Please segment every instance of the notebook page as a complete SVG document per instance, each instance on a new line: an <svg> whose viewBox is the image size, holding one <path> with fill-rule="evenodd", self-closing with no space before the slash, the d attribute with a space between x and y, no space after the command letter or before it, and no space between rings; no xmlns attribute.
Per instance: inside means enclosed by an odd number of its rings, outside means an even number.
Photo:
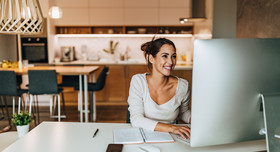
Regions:
<svg viewBox="0 0 280 152"><path fill-rule="evenodd" d="M114 129L114 143L117 144L131 144L144 143L144 141L139 129L140 128L128 128L126 129Z"/></svg>
<svg viewBox="0 0 280 152"><path fill-rule="evenodd" d="M149 143L150 142L175 142L171 135L170 134L165 132L151 131L143 129L143 131L145 135L145 142Z"/></svg>

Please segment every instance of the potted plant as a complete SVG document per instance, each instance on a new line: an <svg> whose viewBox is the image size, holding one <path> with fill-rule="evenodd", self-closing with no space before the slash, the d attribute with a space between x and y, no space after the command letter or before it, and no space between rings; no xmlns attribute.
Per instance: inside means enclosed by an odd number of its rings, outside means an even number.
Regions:
<svg viewBox="0 0 280 152"><path fill-rule="evenodd" d="M32 122L33 120L30 115L26 112L22 112L18 114L14 114L12 120L13 124L16 126L18 134L18 137L21 138L23 136L27 133L28 133L29 129L29 125L31 121Z"/></svg>

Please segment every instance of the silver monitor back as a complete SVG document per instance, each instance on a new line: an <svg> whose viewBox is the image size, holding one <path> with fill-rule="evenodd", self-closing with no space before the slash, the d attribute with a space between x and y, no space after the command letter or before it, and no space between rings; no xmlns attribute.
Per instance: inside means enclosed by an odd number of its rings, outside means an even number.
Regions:
<svg viewBox="0 0 280 152"><path fill-rule="evenodd" d="M212 39L210 40L196 40L194 44L193 74L192 93L192 112L191 135L191 146L193 147L222 144L231 143L250 140L263 139L264 136L259 135L259 129L264 128L263 113L260 109L261 105L260 93L280 92L280 39Z"/></svg>

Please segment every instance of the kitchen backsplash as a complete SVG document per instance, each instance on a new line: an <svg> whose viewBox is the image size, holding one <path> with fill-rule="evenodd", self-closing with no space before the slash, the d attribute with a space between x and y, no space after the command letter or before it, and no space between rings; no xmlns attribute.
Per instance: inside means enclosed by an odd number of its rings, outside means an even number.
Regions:
<svg viewBox="0 0 280 152"><path fill-rule="evenodd" d="M104 60L114 60L114 58L119 58L119 54L125 54L126 50L128 52L127 54L130 59L141 60L145 61L143 53L140 49L141 44L151 40L151 37L81 37L76 37L74 36L70 37L57 37L56 41L55 54L55 58L61 58L60 48L63 46L75 46L76 58L82 60L88 59L89 60L94 60L98 58ZM177 49L177 53L179 56L192 54L193 46L193 37L166 37L174 42ZM109 49L110 41L113 41L113 45L117 42L119 42L115 50L116 55L111 55L102 50L105 49Z"/></svg>

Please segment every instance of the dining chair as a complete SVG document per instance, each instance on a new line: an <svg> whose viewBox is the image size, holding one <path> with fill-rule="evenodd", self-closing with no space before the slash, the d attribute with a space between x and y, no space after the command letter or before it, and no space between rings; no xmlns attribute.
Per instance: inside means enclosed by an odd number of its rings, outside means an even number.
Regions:
<svg viewBox="0 0 280 152"><path fill-rule="evenodd" d="M88 91L92 94L96 91L99 91L103 89L105 85L106 81L106 78L108 74L109 68L110 67L105 66L102 70L98 77L96 82L94 83L90 83L89 81L88 86ZM95 100L96 99L92 97L93 95L90 95L91 98L90 103L90 111L92 114L96 112ZM75 85L74 89L77 90L79 90L79 85ZM94 119L96 119L92 117L92 120L95 121ZM79 96L78 98L80 98Z"/></svg>
<svg viewBox="0 0 280 152"><path fill-rule="evenodd" d="M20 113L22 100L22 96L24 93L28 93L28 90L26 89L20 89L20 87L18 85L15 72L13 71L0 71L0 96L12 96L13 106L13 114L15 114L15 97L18 97L18 113Z"/></svg>
<svg viewBox="0 0 280 152"><path fill-rule="evenodd" d="M130 112L127 108L126 122L127 123L131 123L130 118Z"/></svg>
<svg viewBox="0 0 280 152"><path fill-rule="evenodd" d="M58 122L59 120L60 122L62 117L65 118L66 116L61 116L60 103L60 93L62 94L62 98L63 106L65 106L64 99L62 91L62 89L59 89L57 83L57 75L55 70L30 70L28 71L29 85L30 100L29 111L29 115L31 115L32 108L33 96L44 95L51 95L50 102L50 117L54 118L58 118ZM53 108L55 112L55 110L57 99L58 101L58 115L56 116L53 115ZM39 118L38 99L39 98L35 98L35 99L37 103L37 107L38 123L39 121L40 123ZM53 102L53 98L54 96L54 100Z"/></svg>

